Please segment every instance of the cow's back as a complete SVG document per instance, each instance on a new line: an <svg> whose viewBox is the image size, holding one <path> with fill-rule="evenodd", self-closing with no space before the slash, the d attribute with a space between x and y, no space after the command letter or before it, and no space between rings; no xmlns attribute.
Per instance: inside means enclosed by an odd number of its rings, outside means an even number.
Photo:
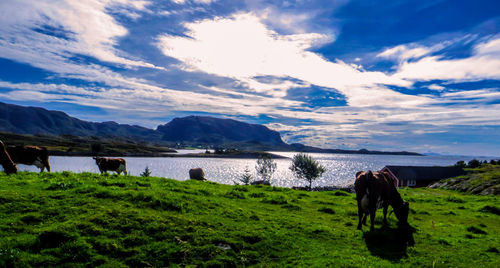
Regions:
<svg viewBox="0 0 500 268"><path fill-rule="evenodd" d="M17 163L27 164L31 164L37 160L48 160L49 155L46 147L30 146L7 146L7 150L13 161Z"/></svg>
<svg viewBox="0 0 500 268"><path fill-rule="evenodd" d="M114 171L118 172L121 171L126 172L126 161L122 158L100 158L95 160L98 166L101 171Z"/></svg>

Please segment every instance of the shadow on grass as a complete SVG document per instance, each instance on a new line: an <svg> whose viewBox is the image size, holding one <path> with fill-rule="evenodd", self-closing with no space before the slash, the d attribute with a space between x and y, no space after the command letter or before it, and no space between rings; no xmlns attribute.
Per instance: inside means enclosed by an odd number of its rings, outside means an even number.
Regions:
<svg viewBox="0 0 500 268"><path fill-rule="evenodd" d="M410 226L395 228L385 227L368 232L363 233L363 237L365 240L366 244L372 255L377 256L392 261L397 261L407 256L407 247L415 244L413 234L417 230Z"/></svg>

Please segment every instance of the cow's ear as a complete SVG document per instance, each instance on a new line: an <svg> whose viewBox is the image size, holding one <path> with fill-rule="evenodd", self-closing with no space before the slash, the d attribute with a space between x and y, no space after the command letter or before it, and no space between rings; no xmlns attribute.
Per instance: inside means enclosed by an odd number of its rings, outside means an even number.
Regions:
<svg viewBox="0 0 500 268"><path fill-rule="evenodd" d="M356 173L356 178L358 178L360 174L361 174L365 171L360 171Z"/></svg>

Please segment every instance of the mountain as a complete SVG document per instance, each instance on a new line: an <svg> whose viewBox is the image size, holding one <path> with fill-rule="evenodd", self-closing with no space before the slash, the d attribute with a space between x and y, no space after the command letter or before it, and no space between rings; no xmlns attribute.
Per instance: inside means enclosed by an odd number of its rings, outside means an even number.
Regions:
<svg viewBox="0 0 500 268"><path fill-rule="evenodd" d="M189 117L176 118L167 124L158 126L157 131L162 133L162 140L170 142L175 142L195 144L202 144L219 146L229 144L240 145L234 147L249 147L262 146L276 149L281 148L288 148L288 145L282 141L279 132L271 130L262 125L254 124L250 124L230 119L224 119L202 116L187 116Z"/></svg>
<svg viewBox="0 0 500 268"><path fill-rule="evenodd" d="M28 107L4 103L0 102L0 131L19 134L37 134L61 136L66 135L81 137L122 138L148 142L155 142L167 144L180 143L184 145L211 145L225 147L266 150L277 149L287 149L288 145L282 141L279 133L261 125L251 124L229 119L223 119L201 116L190 116L182 118L176 118L167 124L158 126L156 130L134 125L120 124L111 121L99 123L81 120L70 116L63 112L47 110L39 107Z"/></svg>
<svg viewBox="0 0 500 268"><path fill-rule="evenodd" d="M111 121L99 123L85 121L70 116L63 112L57 111L52 111L37 107L28 107L3 103L0 102L0 131L21 134L38 134L61 135L84 136L95 136L108 138L113 137L118 137L145 140L160 140L160 133L144 127L132 125L120 124Z"/></svg>
<svg viewBox="0 0 500 268"><path fill-rule="evenodd" d="M96 139L119 140L135 143L153 143L168 146L180 144L182 146L209 146L229 148L236 148L242 150L269 150L332 153L359 154L382 154L415 155L420 154L408 152L388 152L361 150L325 149L299 144L286 144L281 138L279 132L271 130L263 125L245 123L240 121L203 116L189 116L181 118L176 118L166 124L158 126L156 130L135 125L119 124L113 121L100 123L81 120L70 116L63 112L47 110L39 107L28 107L4 103L0 102L0 132L12 133L26 135L51 135L71 143L75 137L91 137L95 144ZM68 135L73 137L63 137Z"/></svg>

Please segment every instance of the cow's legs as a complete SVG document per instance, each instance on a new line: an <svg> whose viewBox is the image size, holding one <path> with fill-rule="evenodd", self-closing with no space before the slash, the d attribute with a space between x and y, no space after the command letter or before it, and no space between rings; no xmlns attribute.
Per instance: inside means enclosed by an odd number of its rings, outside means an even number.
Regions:
<svg viewBox="0 0 500 268"><path fill-rule="evenodd" d="M364 213L362 208L361 206L361 202L359 199L357 203L358 205L358 216L359 220L357 228L358 230L362 230L362 221Z"/></svg>
<svg viewBox="0 0 500 268"><path fill-rule="evenodd" d="M363 220L362 219L363 225L366 225L367 217L368 217L368 213L364 213Z"/></svg>
<svg viewBox="0 0 500 268"><path fill-rule="evenodd" d="M370 212L370 220L371 224L370 227L370 231L374 231L375 214L376 210L375 209L371 209Z"/></svg>
<svg viewBox="0 0 500 268"><path fill-rule="evenodd" d="M377 208L377 204L376 200L377 199L373 200L375 198L371 198L370 202L368 208L369 206L370 220L371 224L370 227L370 231L373 231L374 229L375 217L375 213Z"/></svg>
<svg viewBox="0 0 500 268"><path fill-rule="evenodd" d="M43 163L45 168L46 168L49 173L50 171L50 166L48 162L49 161L42 161L42 163Z"/></svg>
<svg viewBox="0 0 500 268"><path fill-rule="evenodd" d="M388 209L388 205L384 205L383 209L383 213L384 217L383 222L386 226L387 224L387 220L386 218Z"/></svg>

